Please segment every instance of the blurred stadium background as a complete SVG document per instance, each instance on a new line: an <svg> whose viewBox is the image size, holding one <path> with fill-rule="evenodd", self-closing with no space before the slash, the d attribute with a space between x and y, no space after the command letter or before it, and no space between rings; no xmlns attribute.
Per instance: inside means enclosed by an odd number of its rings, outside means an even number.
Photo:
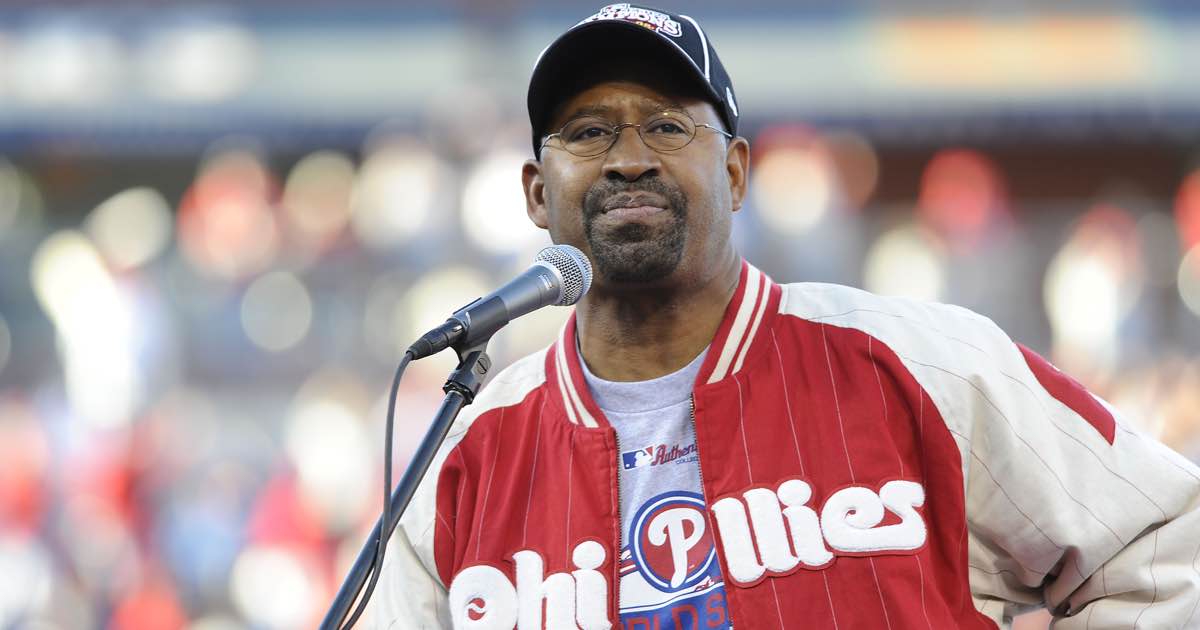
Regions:
<svg viewBox="0 0 1200 630"><path fill-rule="evenodd" d="M298 628L315 626L380 511L383 420L388 383L402 347L455 308L523 269L546 240L524 217L518 172L530 152L523 98L528 73L541 47L600 2L519 0L434 3L257 0L233 4L8 1L0 6L0 628ZM1123 408L1128 419L1193 459L1200 459L1200 151L1200 10L1193 2L1002 4L967 11L951 1L864 3L688 2L733 75L752 151L752 197L735 227L740 250L779 281L829 281L960 304L977 310ZM401 392L396 465L404 466L439 398L448 357L413 366ZM548 343L567 312L548 308L503 330L490 349L500 365ZM1036 614L1019 620L1022 628L1046 627Z"/></svg>

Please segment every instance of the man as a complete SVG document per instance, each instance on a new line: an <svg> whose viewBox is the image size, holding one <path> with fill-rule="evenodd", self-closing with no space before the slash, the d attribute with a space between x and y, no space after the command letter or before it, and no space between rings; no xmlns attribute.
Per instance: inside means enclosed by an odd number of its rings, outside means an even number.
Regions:
<svg viewBox="0 0 1200 630"><path fill-rule="evenodd" d="M731 83L704 32L688 17L620 3L606 7L557 39L538 60L528 92L535 156L522 170L529 217L556 241L583 249L597 269L594 285L551 347L508 368L488 385L457 422L391 541L376 615L382 628L537 628L995 628L1026 607L1047 605L1063 628L1174 628L1200 625L1200 471L1186 460L1124 425L1114 410L1032 352L1013 343L987 319L960 308L878 296L830 284L777 285L733 251L730 220L745 198L750 148L737 134L738 110Z"/></svg>

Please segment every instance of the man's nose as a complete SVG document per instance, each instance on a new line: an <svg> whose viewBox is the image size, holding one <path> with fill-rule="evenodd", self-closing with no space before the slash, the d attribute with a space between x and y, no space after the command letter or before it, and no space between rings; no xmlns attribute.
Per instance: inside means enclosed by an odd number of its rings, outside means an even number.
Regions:
<svg viewBox="0 0 1200 630"><path fill-rule="evenodd" d="M626 181L635 181L646 175L657 175L661 165L660 154L646 146L635 127L626 127L620 130L614 143L606 155L603 170L606 177L610 179L620 179Z"/></svg>

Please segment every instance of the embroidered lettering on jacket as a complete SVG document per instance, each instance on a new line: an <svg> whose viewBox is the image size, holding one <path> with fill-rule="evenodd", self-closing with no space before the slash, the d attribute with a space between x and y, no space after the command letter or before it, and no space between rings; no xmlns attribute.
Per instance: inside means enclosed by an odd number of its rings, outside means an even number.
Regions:
<svg viewBox="0 0 1200 630"><path fill-rule="evenodd" d="M584 630L607 630L613 625L608 618L608 580L598 569L604 564L607 554L603 545L595 540L586 540L576 545L572 554L572 562L577 570L544 575L544 559L536 551L522 550L513 554L516 570L516 586L512 583L503 571L490 565L477 565L462 570L454 579L449 589L448 598L454 628L474 630L509 630L515 626L520 630L540 630L544 628L580 628Z"/></svg>
<svg viewBox="0 0 1200 630"><path fill-rule="evenodd" d="M739 497L726 495L711 506L729 571L727 579L744 586L756 583L765 576L786 574L799 567L813 569L827 567L837 555L876 555L912 552L926 544L927 528L922 516L916 509L924 504L924 488L917 482L898 480L885 483L878 493L864 486L848 486L830 495L818 514L808 503L812 496L811 486L804 481L794 479L782 482L774 491L768 488L750 488ZM899 523L883 525L885 510L901 518Z"/></svg>

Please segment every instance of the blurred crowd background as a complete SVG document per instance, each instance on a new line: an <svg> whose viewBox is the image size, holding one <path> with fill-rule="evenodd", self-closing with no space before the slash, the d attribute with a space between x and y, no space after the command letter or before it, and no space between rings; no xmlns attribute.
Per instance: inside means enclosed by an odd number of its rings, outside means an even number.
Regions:
<svg viewBox="0 0 1200 630"><path fill-rule="evenodd" d="M321 0L184 3L7 2L0 6L0 628L301 628L316 625L380 511L383 424L388 384L402 349L420 333L527 266L548 238L526 220L518 171L531 152L523 97L528 74L541 47L600 2L518 0L429 3ZM738 248L778 281L823 281L960 304L982 313L1122 408L1128 420L1195 460L1200 458L1200 96L1200 8L1189 2L992 3L984 10L945 1L867 3L710 0L679 6L703 24L733 77L752 154L752 196L734 221ZM438 404L450 357L414 364L401 391L397 425L397 477ZM514 323L493 341L490 354L501 366L548 343L568 312L549 308ZM1020 627L1045 627L1044 617L1031 616Z"/></svg>

